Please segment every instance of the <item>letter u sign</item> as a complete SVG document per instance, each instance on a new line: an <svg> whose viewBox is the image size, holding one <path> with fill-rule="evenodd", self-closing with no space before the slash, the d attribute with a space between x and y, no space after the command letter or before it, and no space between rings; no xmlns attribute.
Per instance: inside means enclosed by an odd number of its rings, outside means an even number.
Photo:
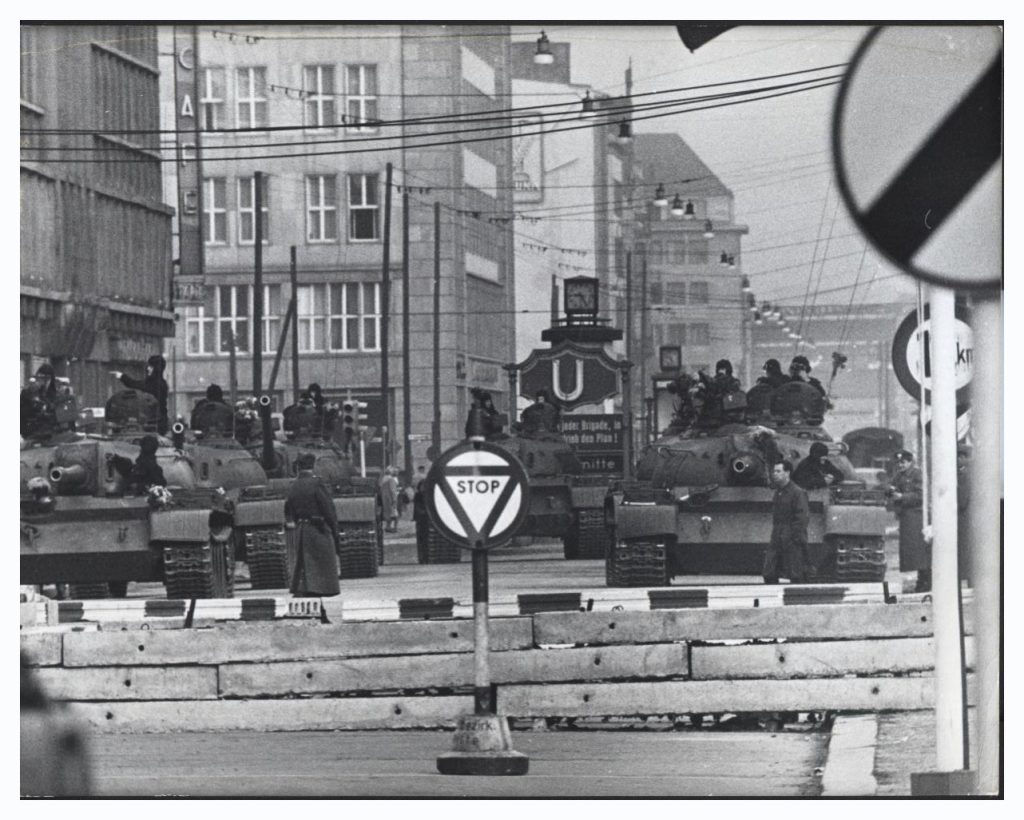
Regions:
<svg viewBox="0 0 1024 820"><path fill-rule="evenodd" d="M582 395L584 380L584 360L572 357L575 364L574 378L572 384L572 388L568 391L562 390L561 364L567 357L560 357L552 360L552 388L555 397L564 402L574 401Z"/></svg>

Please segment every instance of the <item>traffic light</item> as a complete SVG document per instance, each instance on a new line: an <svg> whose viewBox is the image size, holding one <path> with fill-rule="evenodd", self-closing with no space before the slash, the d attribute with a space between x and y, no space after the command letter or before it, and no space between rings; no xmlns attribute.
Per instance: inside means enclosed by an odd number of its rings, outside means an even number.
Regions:
<svg viewBox="0 0 1024 820"><path fill-rule="evenodd" d="M347 440L352 440L357 439L363 427L363 423L367 421L367 416L365 412L367 403L354 400L346 400L342 406L342 417L343 429Z"/></svg>

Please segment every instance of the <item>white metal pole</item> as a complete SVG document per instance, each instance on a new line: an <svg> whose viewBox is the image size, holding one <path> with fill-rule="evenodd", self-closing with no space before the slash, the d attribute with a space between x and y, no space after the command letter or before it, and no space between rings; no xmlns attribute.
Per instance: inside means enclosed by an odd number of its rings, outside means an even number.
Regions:
<svg viewBox="0 0 1024 820"><path fill-rule="evenodd" d="M938 771L947 772L963 769L962 682L960 660L960 623L958 603L957 544L956 386L955 382L956 334L954 292L950 288L931 286L929 290L932 388L931 438L930 449L932 472L932 589L935 654L935 710Z"/></svg>
<svg viewBox="0 0 1024 820"><path fill-rule="evenodd" d="M930 482L929 457L927 443L928 439L925 433L929 407L926 397L926 388L930 383L930 373L926 373L927 349L926 337L924 284L919 280L917 284L918 294L917 322L919 328L917 335L919 362L919 381L918 446L918 455L922 477L922 526L924 538L931 541Z"/></svg>
<svg viewBox="0 0 1024 820"><path fill-rule="evenodd" d="M969 508L976 645L978 753L977 757L978 789L980 794L996 794L999 788L1001 705L1000 701L1001 559L1001 503L1003 496L1002 432L1002 315L999 293L993 297L977 300L972 311L975 364L972 381L972 423L975 445L970 467L971 494Z"/></svg>

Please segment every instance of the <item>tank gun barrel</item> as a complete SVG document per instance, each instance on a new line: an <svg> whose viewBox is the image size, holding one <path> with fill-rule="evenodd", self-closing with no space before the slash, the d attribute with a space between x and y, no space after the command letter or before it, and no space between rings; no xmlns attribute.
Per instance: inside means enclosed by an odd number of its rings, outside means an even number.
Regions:
<svg viewBox="0 0 1024 820"><path fill-rule="evenodd" d="M185 428L183 423L179 421L174 424L171 429L173 445L177 449L183 449L185 442Z"/></svg>
<svg viewBox="0 0 1024 820"><path fill-rule="evenodd" d="M51 469L49 477L53 485L60 491L66 491L80 488L86 484L87 480L87 473L85 469L82 465L74 464L72 465L55 467Z"/></svg>
<svg viewBox="0 0 1024 820"><path fill-rule="evenodd" d="M741 484L756 482L764 472L764 461L756 455L751 453L739 453L732 458L729 466L732 479Z"/></svg>
<svg viewBox="0 0 1024 820"><path fill-rule="evenodd" d="M274 443L271 415L272 402L270 396L263 394L258 399L258 410L261 422L262 438L262 447L261 460L263 468L268 472L274 469L275 464Z"/></svg>

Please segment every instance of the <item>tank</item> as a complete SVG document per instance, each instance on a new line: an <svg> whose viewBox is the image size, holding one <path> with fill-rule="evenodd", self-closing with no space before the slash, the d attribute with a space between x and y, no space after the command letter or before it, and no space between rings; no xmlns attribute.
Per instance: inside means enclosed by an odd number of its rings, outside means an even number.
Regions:
<svg viewBox="0 0 1024 820"><path fill-rule="evenodd" d="M820 581L882 581L885 574L884 534L891 515L886 511L884 491L866 487L845 454L845 445L834 441L823 426L827 402L812 385L790 382L773 390L760 385L727 405L729 419L669 431L642 452L634 481L620 484L609 496L605 513L611 539L606 560L606 582L613 587L665 585L677 574L760 575L771 531L773 491L768 482L770 465L783 458L796 465L809 454L813 442L825 443L830 461L842 471L845 480L826 489L809 491L808 545L812 564L818 569Z"/></svg>
<svg viewBox="0 0 1024 820"><path fill-rule="evenodd" d="M525 469L529 478L529 509L526 522L516 535L521 536L558 538L562 541L564 557L569 560L605 558L608 535L605 525L604 505L609 489L617 477L612 476L583 474L576 452L559 431L556 423L533 423L526 413L523 422L513 425L509 434L500 431L506 418L503 414L496 414L497 424L483 422L486 441L505 450L518 459ZM459 549L448 543L431 528L427 554L424 564L459 560Z"/></svg>
<svg viewBox="0 0 1024 820"><path fill-rule="evenodd" d="M247 451L262 464L268 478L264 485L243 488L238 503L238 522L253 589L287 588L289 584L284 526L284 502L288 489L298 472L297 463L300 454L306 452L316 455L314 473L325 481L331 490L339 525L339 571L342 578L376 577L383 555L383 524L376 484L373 479L359 477L349 457L333 440L333 414L317 414L313 406L293 405L285 410L284 441L275 437L271 422L271 401L263 395L254 408L257 425L253 425L245 443Z"/></svg>
<svg viewBox="0 0 1024 820"><path fill-rule="evenodd" d="M73 598L125 596L128 581L158 581L164 584L169 598L231 597L233 568L230 544L233 522L230 502L219 488L199 483L190 459L168 439L153 433L157 412L156 399L145 393L123 389L107 400L104 419L78 430L41 431L21 444L21 582L26 585L69 584ZM140 442L146 433L157 436L156 458L168 485L147 492L131 480L131 468L140 452Z"/></svg>

